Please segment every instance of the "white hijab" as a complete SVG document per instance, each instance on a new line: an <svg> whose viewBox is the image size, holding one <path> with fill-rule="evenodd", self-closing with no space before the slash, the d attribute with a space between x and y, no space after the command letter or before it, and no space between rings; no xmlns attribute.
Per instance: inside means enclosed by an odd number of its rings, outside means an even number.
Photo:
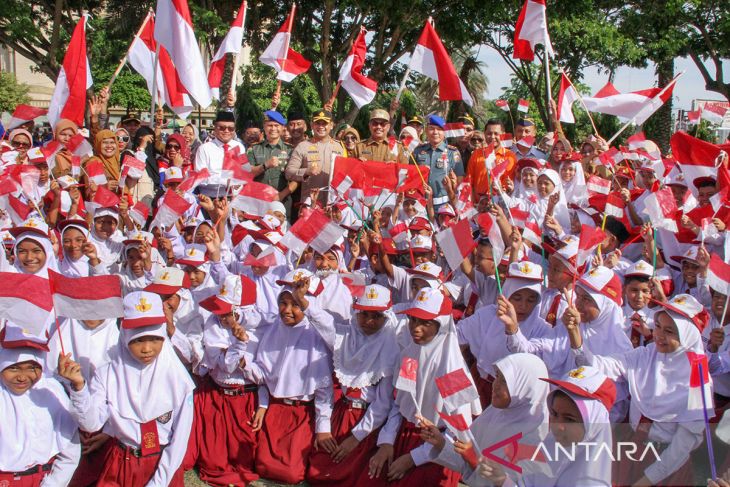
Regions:
<svg viewBox="0 0 730 487"><path fill-rule="evenodd" d="M59 269L62 274L67 277L88 277L90 271L89 264L89 260L87 256L83 254L78 260L73 260L66 252L62 245L63 259L60 260L58 264ZM79 231L83 234L87 241L89 240L89 231L81 225L75 224L66 225L61 233L61 242L63 242L63 236L68 229L74 229Z"/></svg>
<svg viewBox="0 0 730 487"><path fill-rule="evenodd" d="M0 471L15 472L23 471L33 466L45 464L68 446L77 433L78 426L69 412L70 403L68 397L60 383L54 379L43 377L27 391L20 395L15 395L0 381L0 409L3 415L1 428L2 436L0 443ZM43 366L45 360L44 353L30 348L5 349L0 347L0 372L13 364L31 361Z"/></svg>
<svg viewBox="0 0 730 487"><path fill-rule="evenodd" d="M13 250L15 257L14 266L16 273L28 274L23 267L18 256L18 245L25 240L31 240L41 246L44 251L46 259L43 267L33 274L34 275L48 279L48 269L50 269L58 272L58 265L55 253L54 254L53 246L49 238L45 237L33 232L25 232L17 237Z"/></svg>
<svg viewBox="0 0 730 487"><path fill-rule="evenodd" d="M118 353L119 331L116 319L108 319L93 329L87 327L83 322L73 319L62 319L60 327L61 335L66 353L70 353L75 361L80 365L83 376L87 378L92 377L97 369L113 360ZM55 326L54 333L49 340L49 364L57 367L57 358L60 351L60 340L56 337Z"/></svg>
<svg viewBox="0 0 730 487"><path fill-rule="evenodd" d="M333 356L335 373L341 385L354 389L377 384L381 379L392 375L400 353L400 348L397 341L397 320L391 309L383 312L387 318L383 328L373 335L365 335L357 322L357 314L353 315L345 329L345 334L336 334Z"/></svg>
<svg viewBox="0 0 730 487"><path fill-rule="evenodd" d="M575 169L575 173L573 178L567 182L560 178L566 200L568 204L574 204L580 206L584 206L584 204L587 200L587 188L582 164L578 161L564 160L561 165L573 165Z"/></svg>
<svg viewBox="0 0 730 487"><path fill-rule="evenodd" d="M515 187L513 193L513 198L516 198L522 200L529 205L537 198L537 186L530 188L525 187L522 181L522 174L527 171L535 173L537 176L538 172L537 168L531 167L526 167L521 170L520 175L520 179L516 182Z"/></svg>
<svg viewBox="0 0 730 487"><path fill-rule="evenodd" d="M118 356L99 371L99 375L105 376L106 380L102 380L107 390L107 404L118 412L121 417L139 423L146 423L167 413L179 410L195 386L189 374L177 356L167 336L165 324L128 329L121 329ZM128 346L132 340L147 336L161 337L164 341L161 352L152 364L143 365L131 355Z"/></svg>
<svg viewBox="0 0 730 487"><path fill-rule="evenodd" d="M554 207L553 216L560 224L565 231L569 231L570 227L570 214L567 206L565 194L563 192L562 180L557 172L552 169L544 169L538 172L538 178L542 176L546 177L554 184L554 188L550 195L544 197L538 196L537 202L533 206L530 211L534 219L542 224L545 218L551 195L559 194L559 198L558 202Z"/></svg>
<svg viewBox="0 0 730 487"><path fill-rule="evenodd" d="M201 284L194 288L190 287L190 292L196 305L197 305L203 300L215 294L218 290L218 286L211 275L211 266L209 262L206 262L196 267L200 271L205 272L205 278Z"/></svg>

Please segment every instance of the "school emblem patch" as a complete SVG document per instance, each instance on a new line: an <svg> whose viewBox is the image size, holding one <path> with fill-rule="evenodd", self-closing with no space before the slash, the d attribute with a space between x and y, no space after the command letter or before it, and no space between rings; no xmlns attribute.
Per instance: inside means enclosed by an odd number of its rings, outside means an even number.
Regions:
<svg viewBox="0 0 730 487"><path fill-rule="evenodd" d="M586 370L582 367L573 370L568 373L569 377L576 379L584 379L585 377L586 376L582 373Z"/></svg>

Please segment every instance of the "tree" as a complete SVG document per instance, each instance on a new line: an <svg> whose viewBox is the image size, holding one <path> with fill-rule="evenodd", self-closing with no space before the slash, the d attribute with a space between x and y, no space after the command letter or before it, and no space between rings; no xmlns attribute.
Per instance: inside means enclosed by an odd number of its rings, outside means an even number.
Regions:
<svg viewBox="0 0 730 487"><path fill-rule="evenodd" d="M11 111L19 104L28 102L29 100L28 94L29 88L25 83L18 83L14 75L9 73L0 72L0 112Z"/></svg>

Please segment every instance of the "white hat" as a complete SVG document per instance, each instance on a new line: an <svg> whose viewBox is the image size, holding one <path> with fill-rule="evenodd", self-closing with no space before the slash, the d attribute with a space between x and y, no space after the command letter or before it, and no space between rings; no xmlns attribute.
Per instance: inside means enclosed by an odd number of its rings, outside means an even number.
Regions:
<svg viewBox="0 0 730 487"><path fill-rule="evenodd" d="M586 290L599 293L607 297L620 306L623 304L622 293L622 286L619 278L612 270L604 266L597 266L586 273L579 279L578 284L585 288Z"/></svg>
<svg viewBox="0 0 730 487"><path fill-rule="evenodd" d="M56 179L56 180L61 187L63 189L67 189L73 186L78 186L79 182L71 176L69 175L65 175L57 178Z"/></svg>
<svg viewBox="0 0 730 487"><path fill-rule="evenodd" d="M434 280L440 282L442 275L442 268L434 263L428 262L423 262L415 267L406 269L406 272L415 276L424 278L427 280Z"/></svg>
<svg viewBox="0 0 730 487"><path fill-rule="evenodd" d="M354 309L366 311L384 311L388 309L392 306L391 299L391 291L383 286L375 284L365 286L363 295L357 299L356 303L352 304Z"/></svg>
<svg viewBox="0 0 730 487"><path fill-rule="evenodd" d="M639 260L632 264L624 273L624 278L629 277L635 276L646 277L651 278L654 273L654 269L652 265L647 263L643 260Z"/></svg>
<svg viewBox="0 0 730 487"><path fill-rule="evenodd" d="M166 323L166 318L162 306L162 301L159 295L144 291L133 291L125 296L124 301L124 316L121 327L125 329L133 329L145 326L157 325Z"/></svg>
<svg viewBox="0 0 730 487"><path fill-rule="evenodd" d="M216 315L220 315L230 313L236 307L251 305L256 302L256 284L250 279L244 276L229 274L226 277L217 294L209 297L200 302L200 306Z"/></svg>
<svg viewBox="0 0 730 487"><path fill-rule="evenodd" d="M680 263L685 260L690 260L698 263L698 256L699 246L690 246L682 255L676 256L671 256L672 260Z"/></svg>
<svg viewBox="0 0 730 487"><path fill-rule="evenodd" d="M150 292L162 295L172 295L176 293L182 288L189 288L191 284L189 277L182 269L174 267L169 267L165 268L162 268L158 271L151 284L144 288L144 291Z"/></svg>
<svg viewBox="0 0 730 487"><path fill-rule="evenodd" d="M450 315L452 310L452 303L440 290L429 288L422 288L417 294L415 298L409 303L409 307L399 313L418 318L428 320L433 320L440 316Z"/></svg>
<svg viewBox="0 0 730 487"><path fill-rule="evenodd" d="M48 238L48 234L49 228L45 221L36 215L33 214L17 227L9 229L9 232L16 238L22 234L28 232L37 234L42 236Z"/></svg>
<svg viewBox="0 0 730 487"><path fill-rule="evenodd" d="M132 245L136 244L138 245L145 241L149 244L152 245L154 237L152 233L138 230L127 231L126 238L123 242L124 245Z"/></svg>
<svg viewBox="0 0 730 487"><path fill-rule="evenodd" d="M688 294L678 294L666 302L657 302L660 306L664 307L666 312L674 319L678 315L691 321L699 330L701 334L704 329L709 323L709 314L705 309L703 305L692 296Z"/></svg>
<svg viewBox="0 0 730 487"><path fill-rule="evenodd" d="M317 296L321 292L323 287L320 279L307 269L298 268L290 271L281 279L276 281L278 285L291 287L295 283L301 280L309 278L310 280L310 284L307 293Z"/></svg>
<svg viewBox="0 0 730 487"><path fill-rule="evenodd" d="M171 166L164 171L164 184L179 182L183 181L183 175L182 171L179 167L175 166Z"/></svg>
<svg viewBox="0 0 730 487"><path fill-rule="evenodd" d="M528 261L514 262L509 265L508 273L503 286L503 294L508 298L517 291L523 289L529 289L540 295L542 291L542 284L543 278L541 266Z"/></svg>
<svg viewBox="0 0 730 487"><path fill-rule="evenodd" d="M561 380L545 378L540 379L555 385L561 389L577 396L600 401L610 411L616 399L616 387L614 382L598 369L586 366L572 370L565 375Z"/></svg>
<svg viewBox="0 0 730 487"><path fill-rule="evenodd" d="M206 254L206 246L201 244L186 244L184 252L184 257L176 260L175 263L183 265L197 267L207 262L208 258Z"/></svg>
<svg viewBox="0 0 730 487"><path fill-rule="evenodd" d="M106 216L110 216L119 222L119 215L118 210L114 207L96 207L94 213L93 219L100 218ZM88 207L88 202L87 205Z"/></svg>
<svg viewBox="0 0 730 487"><path fill-rule="evenodd" d="M412 252L433 252L433 244L432 239L428 236L421 235L417 235L411 239L410 245Z"/></svg>

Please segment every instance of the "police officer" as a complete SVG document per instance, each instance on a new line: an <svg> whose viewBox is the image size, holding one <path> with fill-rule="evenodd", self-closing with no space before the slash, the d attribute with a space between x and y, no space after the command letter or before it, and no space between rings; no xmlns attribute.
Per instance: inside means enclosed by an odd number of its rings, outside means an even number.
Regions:
<svg viewBox="0 0 730 487"><path fill-rule="evenodd" d="M407 121L407 126L411 127L415 129L418 136L419 140L422 140L424 129L423 121L420 116L415 115Z"/></svg>
<svg viewBox="0 0 730 487"><path fill-rule="evenodd" d="M436 210L444 204L448 203L448 195L443 183L444 178L453 174L457 177L459 182L464 177L464 172L461 157L457 148L446 143L445 138L445 120L438 115L429 115L426 130L426 143L418 146L413 153L414 158L419 165L430 167L428 183L433 191L433 205Z"/></svg>
<svg viewBox="0 0 730 487"><path fill-rule="evenodd" d="M282 114L274 110L264 111L264 140L260 143L254 145L248 149L247 153L255 180L269 185L279 191L279 199L285 206L289 216L291 208L291 192L297 187L297 183L287 181L284 173L292 148L289 144L285 143L281 137L287 121Z"/></svg>

